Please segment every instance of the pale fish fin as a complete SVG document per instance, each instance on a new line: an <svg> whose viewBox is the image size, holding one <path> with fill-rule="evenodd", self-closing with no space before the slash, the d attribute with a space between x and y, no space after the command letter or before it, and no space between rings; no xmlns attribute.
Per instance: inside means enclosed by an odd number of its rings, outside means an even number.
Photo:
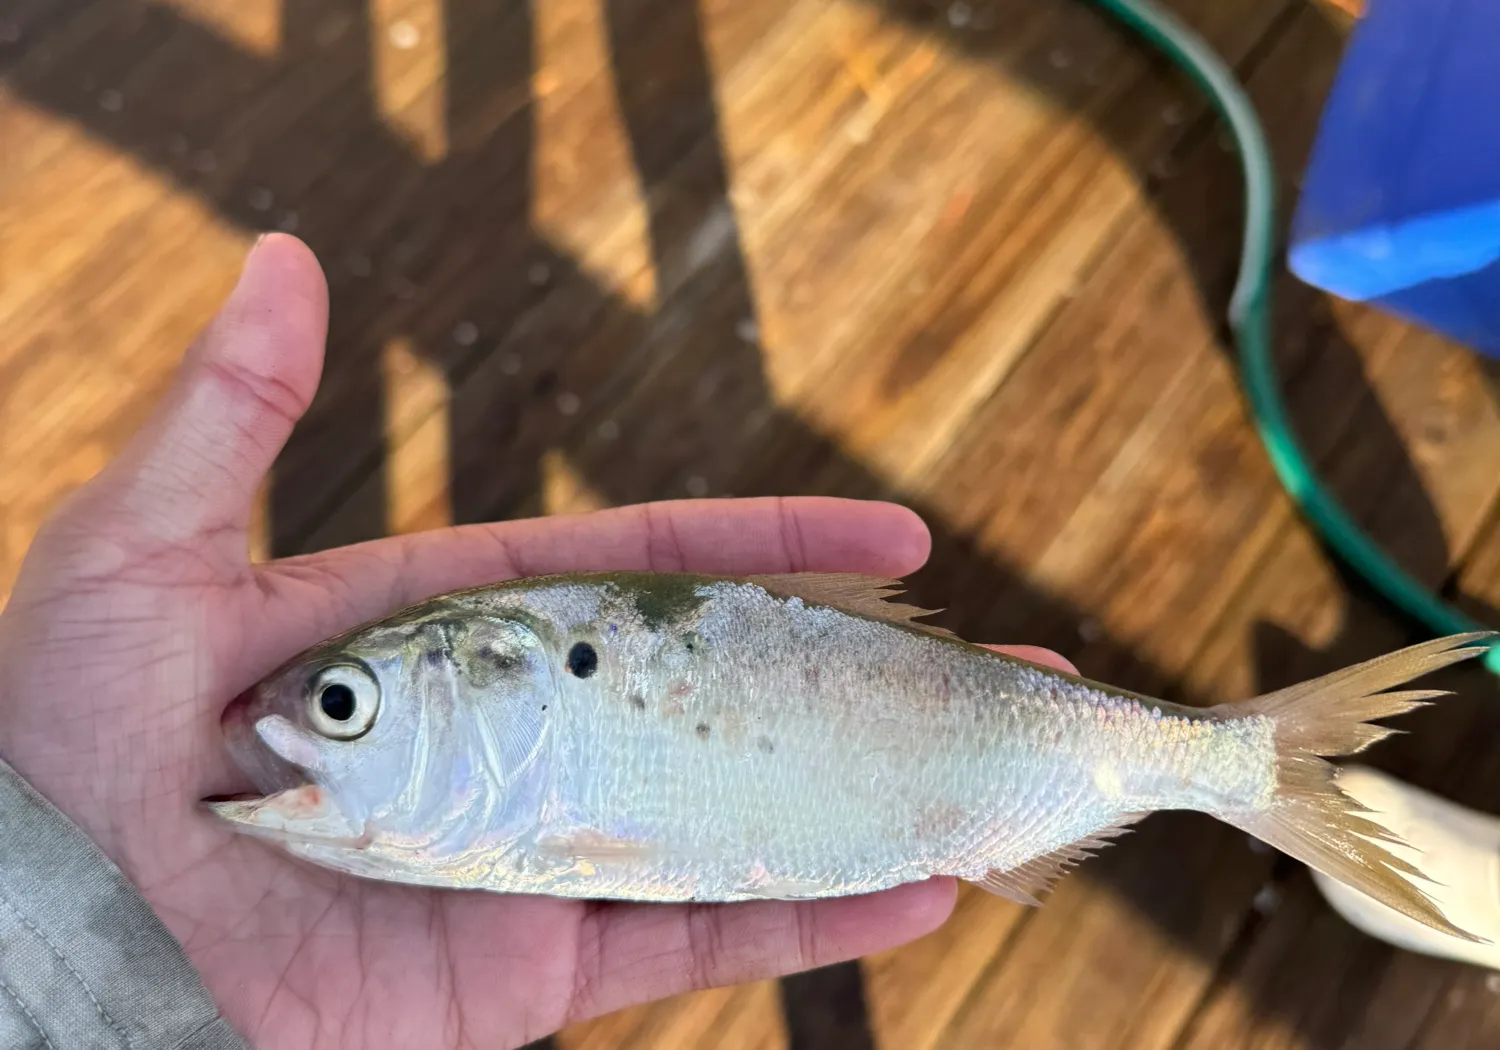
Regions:
<svg viewBox="0 0 1500 1050"><path fill-rule="evenodd" d="M933 615L942 610L926 610L913 605L886 600L905 591L901 580L851 573L827 573L803 572L772 575L757 575L744 578L772 594L785 598L798 598L810 604L821 605L913 628L938 636L956 638L953 632L939 626L918 622L918 618Z"/></svg>
<svg viewBox="0 0 1500 1050"><path fill-rule="evenodd" d="M540 838L537 843L538 852L562 860L572 859L592 863L603 863L654 858L661 853L656 844L616 836L591 828L576 828L564 833Z"/></svg>
<svg viewBox="0 0 1500 1050"><path fill-rule="evenodd" d="M1414 709L1440 693L1426 691L1378 692L1485 652L1489 646L1471 644L1496 638L1492 632L1474 632L1428 642L1238 704L1223 705L1215 710L1225 717L1268 716L1274 720L1278 786L1268 808L1248 812L1220 814L1221 818L1316 870L1427 926L1469 941L1484 940L1455 926L1412 878L1433 882L1423 872L1379 844L1409 845L1364 815L1370 812L1337 785L1338 769L1318 756L1352 754L1367 747L1390 731L1366 722Z"/></svg>
<svg viewBox="0 0 1500 1050"><path fill-rule="evenodd" d="M1278 740L1284 737L1300 751L1323 756L1352 754L1361 751L1392 731L1365 723L1410 711L1447 693L1443 691L1381 692L1393 687L1484 653L1489 646L1469 644L1496 637L1494 632L1475 632L1437 639L1378 657L1317 679L1293 685L1247 701L1219 706L1216 710L1229 717L1252 714L1268 715L1276 719Z"/></svg>
<svg viewBox="0 0 1500 1050"><path fill-rule="evenodd" d="M785 900L814 899L827 896L829 892L827 883L816 881L769 877L750 881L738 887L740 893L771 900Z"/></svg>
<svg viewBox="0 0 1500 1050"><path fill-rule="evenodd" d="M991 869L983 878L969 881L989 892L1028 906L1040 906L1039 896L1047 893L1075 866L1130 830L1127 825L1141 819L1145 814L1133 814L1122 819L1120 823L1009 869Z"/></svg>

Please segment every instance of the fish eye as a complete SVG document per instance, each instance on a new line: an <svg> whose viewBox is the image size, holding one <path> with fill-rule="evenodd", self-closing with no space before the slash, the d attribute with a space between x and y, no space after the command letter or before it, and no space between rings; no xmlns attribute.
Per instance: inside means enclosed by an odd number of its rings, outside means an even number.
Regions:
<svg viewBox="0 0 1500 1050"><path fill-rule="evenodd" d="M321 670L310 683L308 712L313 728L322 735L335 739L352 740L366 733L373 724L379 707L380 693L378 682L366 669L352 665L338 665Z"/></svg>

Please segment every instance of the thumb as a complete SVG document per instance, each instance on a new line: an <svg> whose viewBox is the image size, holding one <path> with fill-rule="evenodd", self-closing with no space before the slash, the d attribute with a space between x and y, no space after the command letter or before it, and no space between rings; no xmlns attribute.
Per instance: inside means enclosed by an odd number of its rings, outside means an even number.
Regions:
<svg viewBox="0 0 1500 1050"><path fill-rule="evenodd" d="M234 557L246 558L244 539L257 489L316 391L321 371L328 312L327 285L314 255L301 241L283 234L264 235L251 249L233 293L188 352L164 400L122 453L79 493L68 514L86 516L92 533L106 519L113 544L125 554L211 539L238 544Z"/></svg>

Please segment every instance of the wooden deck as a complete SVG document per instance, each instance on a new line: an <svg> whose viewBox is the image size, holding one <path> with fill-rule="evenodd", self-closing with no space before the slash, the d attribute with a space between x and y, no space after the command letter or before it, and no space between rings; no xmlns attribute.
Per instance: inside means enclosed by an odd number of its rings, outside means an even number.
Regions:
<svg viewBox="0 0 1500 1050"><path fill-rule="evenodd" d="M0 588L7 586L40 518L58 496L93 473L150 406L185 345L228 290L253 232L276 225L305 237L328 267L334 300L329 361L319 402L279 464L266 507L265 547L277 554L445 523L684 495L811 492L899 498L928 517L937 549L916 590L968 638L1052 645L1094 677L1199 703L1242 697L1401 645L1410 634L1333 568L1279 490L1246 416L1221 322L1237 259L1241 189L1234 158L1193 90L1077 0L418 0L6 0L0 21ZM621 1013L557 1035L558 1050L714 1047L1050 1050L1459 1050L1500 1044L1500 983L1478 971L1389 950L1348 928L1323 905L1306 874L1206 818L1154 816L1031 912L973 891L943 930L899 951L791 980L715 991ZM1443 340L1302 289L1288 277L1279 288L1279 356L1297 425L1344 500L1404 564L1500 624L1500 414L1494 370ZM1239 67L1266 119L1290 200L1349 21L1328 0L1179 0L1174 6ZM1372 760L1466 803L1497 808L1500 708L1494 680L1472 669L1448 675L1462 696L1415 717Z"/></svg>

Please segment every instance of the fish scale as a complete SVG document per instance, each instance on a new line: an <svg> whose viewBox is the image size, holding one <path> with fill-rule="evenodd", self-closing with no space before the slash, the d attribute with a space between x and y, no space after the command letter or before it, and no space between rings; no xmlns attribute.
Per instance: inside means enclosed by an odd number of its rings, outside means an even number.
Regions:
<svg viewBox="0 0 1500 1050"><path fill-rule="evenodd" d="M1072 865L1151 811L1193 808L1235 825L1429 924L1447 922L1340 790L1324 755L1353 753L1389 732L1367 721L1408 710L1436 694L1380 691L1482 651L1479 634L1438 641L1240 704L1198 710L1126 692L975 646L918 619L926 612L891 600L896 582L834 573L728 579L681 574L590 573L520 580L438 597L332 639L291 660L224 713L229 746L265 796L212 803L220 818L316 863L359 876L425 885L598 899L731 901L842 896L948 874L1030 903Z"/></svg>

